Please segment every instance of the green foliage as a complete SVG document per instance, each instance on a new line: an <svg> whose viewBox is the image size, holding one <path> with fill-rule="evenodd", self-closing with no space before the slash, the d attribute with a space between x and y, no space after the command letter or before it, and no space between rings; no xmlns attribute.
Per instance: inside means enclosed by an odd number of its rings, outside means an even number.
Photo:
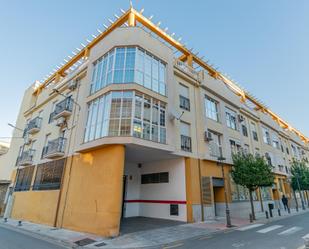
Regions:
<svg viewBox="0 0 309 249"><path fill-rule="evenodd" d="M233 162L233 166L231 174L233 179L236 184L246 187L250 191L254 191L259 187L263 187L272 186L274 179L271 166L267 164L263 157L258 156L254 156L251 154L238 153L232 155Z"/></svg>
<svg viewBox="0 0 309 249"><path fill-rule="evenodd" d="M293 159L291 163L291 175L292 173L291 182L292 187L294 190L298 190L300 187L300 190L309 190L309 174L308 161L304 160L301 160ZM298 184L299 182L299 186Z"/></svg>

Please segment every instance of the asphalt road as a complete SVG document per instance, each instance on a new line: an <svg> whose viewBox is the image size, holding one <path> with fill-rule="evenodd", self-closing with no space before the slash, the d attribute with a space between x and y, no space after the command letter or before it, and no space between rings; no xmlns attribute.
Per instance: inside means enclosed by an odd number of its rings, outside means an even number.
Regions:
<svg viewBox="0 0 309 249"><path fill-rule="evenodd" d="M304 240L301 238L309 233L309 213L294 216L273 222L267 223L266 224L258 223L234 230L229 230L225 232L203 237L195 238L165 246L164 248L182 249L186 248L191 249L253 249L297 249L304 245Z"/></svg>
<svg viewBox="0 0 309 249"><path fill-rule="evenodd" d="M66 248L41 239L22 233L6 228L0 226L0 249L62 249Z"/></svg>

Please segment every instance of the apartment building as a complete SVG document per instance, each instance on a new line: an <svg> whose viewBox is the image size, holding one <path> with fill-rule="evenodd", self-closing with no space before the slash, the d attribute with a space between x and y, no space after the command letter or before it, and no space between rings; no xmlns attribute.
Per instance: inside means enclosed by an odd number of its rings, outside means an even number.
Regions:
<svg viewBox="0 0 309 249"><path fill-rule="evenodd" d="M8 213L14 218L107 236L118 236L122 221L128 217L149 217L194 222L224 215L224 183L218 157L225 157L224 166L228 196L232 217L249 216L248 193L245 189L233 183L229 174L232 163L231 154L240 150L265 156L274 169L275 183L273 187L259 190L254 196L256 208L269 202L280 205L278 201L284 193L290 197L289 177L290 169L289 161L292 157L309 158L308 139L290 125L197 56L191 53L187 48L134 9L130 8L102 32L70 58L46 80L33 84L25 92L16 126L25 131L14 130L14 137L21 137L25 139L13 139L10 151L12 178L14 188Z"/></svg>

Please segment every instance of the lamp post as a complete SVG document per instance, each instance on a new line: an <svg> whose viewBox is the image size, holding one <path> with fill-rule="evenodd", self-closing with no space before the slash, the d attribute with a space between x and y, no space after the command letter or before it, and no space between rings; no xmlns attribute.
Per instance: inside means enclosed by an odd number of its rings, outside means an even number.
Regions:
<svg viewBox="0 0 309 249"><path fill-rule="evenodd" d="M223 182L224 184L224 193L225 203L226 219L226 227L232 227L230 215L230 212L228 204L227 196L226 185L224 169L224 165L223 161L227 160L222 156L221 155L218 159L217 165L220 166L221 166Z"/></svg>

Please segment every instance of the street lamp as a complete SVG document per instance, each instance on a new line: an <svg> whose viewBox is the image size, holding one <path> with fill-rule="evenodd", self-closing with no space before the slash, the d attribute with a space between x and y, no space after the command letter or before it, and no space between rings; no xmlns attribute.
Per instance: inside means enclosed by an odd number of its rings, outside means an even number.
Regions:
<svg viewBox="0 0 309 249"><path fill-rule="evenodd" d="M224 184L224 193L226 212L226 227L232 227L230 215L230 212L228 204L227 196L226 185L224 169L224 164L223 162L227 159L222 156L219 156L218 159L217 165L220 166L221 166L223 182Z"/></svg>

